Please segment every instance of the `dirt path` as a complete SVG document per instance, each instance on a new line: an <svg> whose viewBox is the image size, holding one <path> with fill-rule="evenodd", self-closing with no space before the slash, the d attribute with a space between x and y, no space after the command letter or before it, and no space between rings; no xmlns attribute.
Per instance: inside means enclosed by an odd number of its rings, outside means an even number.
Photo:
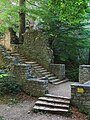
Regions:
<svg viewBox="0 0 90 120"><path fill-rule="evenodd" d="M63 116L58 116L46 114L42 114L38 113L36 114L31 111L32 107L34 103L34 101L24 101L24 102L17 105L9 106L5 105L1 105L0 108L0 117L1 115L5 116L6 120L64 120L62 117ZM70 119L65 119L65 120L69 120Z"/></svg>
<svg viewBox="0 0 90 120"><path fill-rule="evenodd" d="M79 117L75 115L73 116L72 114L72 117L65 117L61 115L50 114L46 113L48 114L38 113L34 113L32 110L32 108L34 104L35 100L30 100L28 101L24 101L19 103L15 105L16 104L12 105L8 105L6 104L0 105L0 116L4 116L6 119L4 120L86 120L84 115L79 115Z"/></svg>

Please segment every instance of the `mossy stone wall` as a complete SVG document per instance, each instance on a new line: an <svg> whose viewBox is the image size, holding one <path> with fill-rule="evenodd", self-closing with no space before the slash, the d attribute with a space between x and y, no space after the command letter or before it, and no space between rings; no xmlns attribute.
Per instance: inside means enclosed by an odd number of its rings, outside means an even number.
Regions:
<svg viewBox="0 0 90 120"><path fill-rule="evenodd" d="M79 109L83 109L85 111L90 112L90 84L84 84L86 83L82 84L74 83L76 84L72 84L71 87L71 102L72 104L77 106Z"/></svg>
<svg viewBox="0 0 90 120"><path fill-rule="evenodd" d="M19 45L18 48L18 52L21 54L25 55L26 58L30 60L36 61L37 62L43 66L48 69L50 64L53 60L53 54L52 50L48 47L48 44L45 38L44 37L43 33L40 31L35 30L31 30L27 32L24 34L24 43Z"/></svg>

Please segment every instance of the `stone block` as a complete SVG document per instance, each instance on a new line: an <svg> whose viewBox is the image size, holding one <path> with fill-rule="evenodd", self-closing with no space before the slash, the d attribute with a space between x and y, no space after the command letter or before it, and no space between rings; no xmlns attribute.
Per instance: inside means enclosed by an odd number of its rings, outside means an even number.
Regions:
<svg viewBox="0 0 90 120"><path fill-rule="evenodd" d="M50 64L50 71L55 75L61 80L65 78L65 64Z"/></svg>
<svg viewBox="0 0 90 120"><path fill-rule="evenodd" d="M79 81L80 83L84 83L90 80L90 65L80 65L79 68Z"/></svg>

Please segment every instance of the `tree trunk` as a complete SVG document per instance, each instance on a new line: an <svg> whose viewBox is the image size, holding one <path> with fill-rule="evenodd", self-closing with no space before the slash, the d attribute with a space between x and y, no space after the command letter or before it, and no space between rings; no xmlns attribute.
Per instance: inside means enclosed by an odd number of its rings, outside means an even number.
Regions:
<svg viewBox="0 0 90 120"><path fill-rule="evenodd" d="M19 43L23 43L24 39L23 35L25 32L25 11L21 8L20 8L19 15ZM19 7L25 6L25 0L19 0L19 6L21 6Z"/></svg>
<svg viewBox="0 0 90 120"><path fill-rule="evenodd" d="M90 49L89 52L88 63L90 66Z"/></svg>

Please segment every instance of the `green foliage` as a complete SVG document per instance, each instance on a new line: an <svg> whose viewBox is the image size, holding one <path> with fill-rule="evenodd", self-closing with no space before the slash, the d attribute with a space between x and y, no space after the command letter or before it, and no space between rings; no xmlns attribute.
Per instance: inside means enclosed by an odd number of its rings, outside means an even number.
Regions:
<svg viewBox="0 0 90 120"><path fill-rule="evenodd" d="M0 32L4 32L8 27L13 27L16 31L16 27L18 24L19 18L17 13L18 13L19 8L17 4L15 5L13 5L11 1L0 0Z"/></svg>
<svg viewBox="0 0 90 120"><path fill-rule="evenodd" d="M81 106L83 105L78 105L78 108L79 112L83 113L87 115L89 115L89 114L88 110L84 107Z"/></svg>
<svg viewBox="0 0 90 120"><path fill-rule="evenodd" d="M87 2L88 4L88 0L84 1L80 0L73 1L69 0L63 0L65 1L59 0L61 1L55 0L57 1L50 0L44 1L46 0L41 1L37 1L38 3L37 5L33 4L36 2L33 0L30 2L29 2L32 7L31 6L30 12L32 18L32 16L40 21L40 27L43 29L46 36L47 40L49 40L50 46L54 51L54 55L56 60L55 62L59 61L60 62L65 62L73 60L77 60L79 58L79 62L81 63L80 61L84 61L85 59L84 55L86 50L87 53L88 51L90 42L88 41L88 37L90 33L90 32L84 29L82 24L79 22L85 19L85 13L86 7L88 10Z"/></svg>
<svg viewBox="0 0 90 120"><path fill-rule="evenodd" d="M89 0L74 0L76 1L68 0L55 0L57 1L49 0L40 0L42 1L37 0L37 2L34 0L26 0L27 5L28 7L28 3L30 4L31 8L29 7L31 16L35 16L39 18L40 18L41 21L48 25L49 20L50 22L52 19L53 23L55 19L56 20L63 22L66 21L71 24L72 23L79 23L85 16L85 9L87 8L87 4ZM48 22L47 21L45 20L48 20Z"/></svg>
<svg viewBox="0 0 90 120"><path fill-rule="evenodd" d="M55 0L49 0L49 4L50 8L52 8L54 12L55 13L59 16L59 20L62 21L68 21L70 23L77 23L82 20L85 14L85 9L87 8L87 4L88 0L74 0L76 1L68 0L59 0L53 1Z"/></svg>
<svg viewBox="0 0 90 120"><path fill-rule="evenodd" d="M75 60L79 58L80 62L82 58L82 57L85 52L84 49L87 49L88 51L89 45L90 42L89 42L86 34L86 38L82 35L82 36L80 35L84 32L84 36L85 34L85 33L83 29L84 28L80 28L77 24L77 26L70 26L63 24L65 25L62 25L63 23L60 24L59 22L57 23L56 24L56 25L54 25L50 27L51 29L47 31L47 36L49 40L51 48L54 50L54 54L57 60L58 62L58 60L63 62L73 60ZM83 60L84 62L84 58L83 56ZM58 25L58 27L56 26L57 25Z"/></svg>
<svg viewBox="0 0 90 120"><path fill-rule="evenodd" d="M81 21L85 15L85 10L87 7L88 0L74 0L76 1L68 0L55 0L57 1L49 0L36 0L38 1L34 0L26 0L26 7L24 6L20 7L18 4L19 1L17 0L7 0L9 1L4 0L0 0L0 30L1 32L6 30L7 27L12 27L17 30L16 28L17 28L19 20L19 18L18 14L20 9L24 10L26 13L26 18L28 19L33 18L34 20L36 19L40 21L44 24L48 26L48 24L52 23L53 21L53 24L55 20L62 22L65 21L66 23L66 20L69 24L73 23L77 23ZM28 16L29 14L29 18Z"/></svg>
<svg viewBox="0 0 90 120"><path fill-rule="evenodd" d="M4 116L0 116L0 120L6 120Z"/></svg>
<svg viewBox="0 0 90 120"><path fill-rule="evenodd" d="M2 78L6 76L8 76L8 74L0 74L0 78Z"/></svg>
<svg viewBox="0 0 90 120"><path fill-rule="evenodd" d="M76 82L78 81L79 71L78 65L77 67L73 66L74 67L71 66L67 68L66 71L66 75L68 79L69 77L69 80Z"/></svg>
<svg viewBox="0 0 90 120"><path fill-rule="evenodd" d="M90 120L90 113L88 113L87 118L87 120Z"/></svg>
<svg viewBox="0 0 90 120"><path fill-rule="evenodd" d="M7 74L1 74L2 76L0 78L0 95L11 94L16 94L21 91L21 86L18 84L17 83L13 77L14 76L7 76Z"/></svg>
<svg viewBox="0 0 90 120"><path fill-rule="evenodd" d="M83 105L78 105L78 108L79 112L86 114L87 118L87 120L90 120L90 111L87 111L89 110L84 107L81 106Z"/></svg>

